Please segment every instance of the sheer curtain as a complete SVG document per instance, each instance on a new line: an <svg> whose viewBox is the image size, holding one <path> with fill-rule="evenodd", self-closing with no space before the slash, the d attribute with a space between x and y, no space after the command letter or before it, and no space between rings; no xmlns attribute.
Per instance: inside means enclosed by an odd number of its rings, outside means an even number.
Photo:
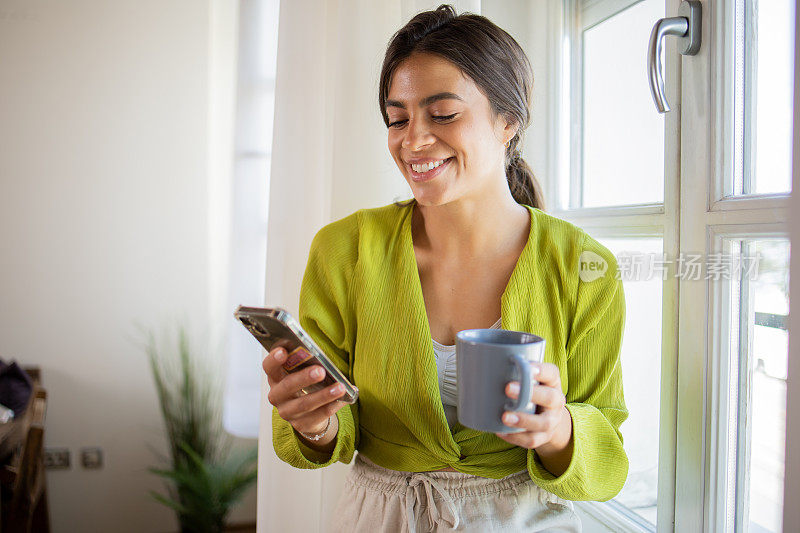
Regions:
<svg viewBox="0 0 800 533"><path fill-rule="evenodd" d="M279 0L240 0L235 120L235 141L233 149L233 178L227 203L230 228L226 228L229 236L227 280L227 299L224 316L228 360L224 409L225 430L240 437L254 438L258 436L261 379L258 371L262 350L249 333L231 315L237 305L261 306L264 302L265 281L269 177L270 173L278 26Z"/></svg>
<svg viewBox="0 0 800 533"><path fill-rule="evenodd" d="M311 240L319 228L358 209L388 204L397 198L410 198L410 192L387 150L385 129L377 105L378 78L385 48L391 35L418 11L434 8L441 2L403 0L374 2L366 0L291 0L280 4L274 126L269 201L265 304L281 306L296 314L299 290ZM266 380L263 375L259 440L258 531L325 531L350 465L337 464L324 469L305 471L290 467L275 457L271 428L271 406L266 399ZM452 2L458 11L480 12L480 0Z"/></svg>

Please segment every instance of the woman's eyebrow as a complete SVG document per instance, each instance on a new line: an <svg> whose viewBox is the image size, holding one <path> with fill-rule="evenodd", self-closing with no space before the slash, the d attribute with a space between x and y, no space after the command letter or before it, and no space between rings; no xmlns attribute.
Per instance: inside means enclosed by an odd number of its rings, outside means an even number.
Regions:
<svg viewBox="0 0 800 533"><path fill-rule="evenodd" d="M437 101L447 99L453 99L463 101L461 97L454 93L450 92L442 92L431 96L426 97L420 100L419 105L423 107L427 106ZM387 100L385 106L387 107L396 107L406 109L406 105L400 101L394 100Z"/></svg>

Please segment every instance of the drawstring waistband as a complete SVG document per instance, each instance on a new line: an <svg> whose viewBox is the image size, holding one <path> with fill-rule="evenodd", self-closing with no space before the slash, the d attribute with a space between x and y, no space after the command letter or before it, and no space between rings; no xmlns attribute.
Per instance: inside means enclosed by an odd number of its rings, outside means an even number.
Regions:
<svg viewBox="0 0 800 533"><path fill-rule="evenodd" d="M410 533L416 533L416 518L415 507L424 500L427 505L429 523L432 530L443 521L451 529L458 528L459 518L455 504L440 483L423 473L413 473L407 481L406 498L406 506ZM448 516L441 516L434 502L433 489L439 493L446 506Z"/></svg>
<svg viewBox="0 0 800 533"><path fill-rule="evenodd" d="M531 479L526 469L500 479L486 478L457 471L404 471L388 469L373 462L360 452L355 457L355 463L346 480L339 504L343 512L333 522L334 533L379 533L454 531L483 532L493 530L520 530L580 532L580 521L573 511L572 504L538 487Z"/></svg>
<svg viewBox="0 0 800 533"><path fill-rule="evenodd" d="M497 493L517 487L530 486L531 481L526 469L501 479L484 478L456 471L432 471L414 472L390 470L376 464L363 454L357 453L353 473L350 479L352 483L386 494L394 494L404 500L406 509L403 513L410 533L416 533L418 526L417 521L423 513L427 516L426 530L433 531L441 529L456 530L464 521L461 512L462 499Z"/></svg>

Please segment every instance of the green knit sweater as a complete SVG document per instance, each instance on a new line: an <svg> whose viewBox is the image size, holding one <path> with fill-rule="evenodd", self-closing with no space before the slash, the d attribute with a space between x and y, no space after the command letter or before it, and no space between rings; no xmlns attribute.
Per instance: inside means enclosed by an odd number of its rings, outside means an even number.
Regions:
<svg viewBox="0 0 800 533"><path fill-rule="evenodd" d="M357 212L322 228L313 240L300 294L300 323L360 391L358 402L338 410L339 431L332 455L323 455L305 446L288 423L273 410L273 444L278 458L297 468L320 468L336 462L350 463L356 449L384 468L402 471L430 471L450 466L463 473L498 479L527 468L532 480L545 490L567 500L608 500L617 494L626 480L628 462L619 428L626 416L619 355L625 315L625 300L614 256L603 246L574 225L528 206L531 216L530 235L501 298L501 315L503 328L533 333L546 339L545 361L557 364L573 425L573 455L567 470L557 478L545 469L534 451L513 445L490 433L473 430L457 423L450 431L440 397L436 364L411 235L412 204L404 206L391 205ZM603 258L609 269L597 279L579 275L582 260Z"/></svg>

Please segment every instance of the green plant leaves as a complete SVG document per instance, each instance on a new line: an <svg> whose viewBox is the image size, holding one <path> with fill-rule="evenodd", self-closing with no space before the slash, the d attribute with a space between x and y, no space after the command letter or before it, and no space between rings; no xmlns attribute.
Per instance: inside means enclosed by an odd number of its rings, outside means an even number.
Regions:
<svg viewBox="0 0 800 533"><path fill-rule="evenodd" d="M222 403L220 384L195 358L184 328L178 330L177 351L160 352L153 333L148 331L145 348L150 364L170 447L171 468L150 468L148 471L166 480L169 497L150 491L151 497L177 512L183 532L223 532L226 517L231 507L255 481L257 476L257 447L242 452L230 453L231 440L222 427L221 407Z"/></svg>

